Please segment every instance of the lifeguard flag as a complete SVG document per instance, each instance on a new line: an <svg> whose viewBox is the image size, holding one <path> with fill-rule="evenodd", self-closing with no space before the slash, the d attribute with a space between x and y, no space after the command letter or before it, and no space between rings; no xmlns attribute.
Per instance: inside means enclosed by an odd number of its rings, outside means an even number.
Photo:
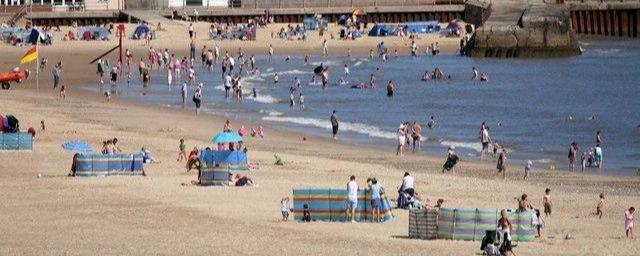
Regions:
<svg viewBox="0 0 640 256"><path fill-rule="evenodd" d="M38 59L38 51L37 46L34 46L24 54L20 61L20 65L23 65L31 62Z"/></svg>

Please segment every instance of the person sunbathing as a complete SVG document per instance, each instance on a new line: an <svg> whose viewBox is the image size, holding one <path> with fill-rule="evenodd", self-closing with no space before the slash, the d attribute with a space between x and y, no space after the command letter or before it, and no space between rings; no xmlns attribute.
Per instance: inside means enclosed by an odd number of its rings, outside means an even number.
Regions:
<svg viewBox="0 0 640 256"><path fill-rule="evenodd" d="M254 185L253 181L249 178L245 176L242 176L238 174L235 174L230 176L228 184L230 186L252 186Z"/></svg>

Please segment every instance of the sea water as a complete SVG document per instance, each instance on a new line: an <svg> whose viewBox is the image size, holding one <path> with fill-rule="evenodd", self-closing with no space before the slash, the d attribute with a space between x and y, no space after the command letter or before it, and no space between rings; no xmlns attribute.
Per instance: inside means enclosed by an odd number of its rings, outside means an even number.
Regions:
<svg viewBox="0 0 640 256"><path fill-rule="evenodd" d="M490 137L509 149L512 168L519 168L525 159L533 159L536 167L545 169L554 165L558 169L566 169L569 144L574 140L579 146L578 162L582 152L595 146L595 132L601 130L603 139L604 166L602 170L589 169L607 174L635 175L640 163L640 40L594 40L583 42L584 55L567 58L537 59L479 59L443 54L438 56L392 57L384 64L379 58L357 57L327 57L313 56L307 65L301 57L295 57L288 63L278 56L270 64L265 57L257 57L258 73L245 74L242 81L245 100L240 103L224 97L224 88L219 63L212 74L198 66L197 83L203 82L203 111L235 119L249 120L270 127L316 135L330 137L330 114L336 109L340 123L339 140L358 144L379 146L394 154L396 142L396 131L400 123L418 121L423 125L423 151L437 155L445 155L447 146L454 145L459 155L471 159L478 158L481 147L478 137L480 123L485 122L490 128ZM181 107L180 85L167 86L165 72L154 72L150 87L142 90L139 80L118 85L119 97L132 100ZM314 68L319 65L329 66L331 86L325 89L310 83ZM298 101L293 109L289 105L289 91L295 76L301 80L302 88L294 93L297 102L301 90L305 98L305 109L301 110ZM431 73L437 67L452 79L421 81L422 74L428 69ZM372 72L377 80L377 89L351 89L361 81L367 85ZM490 78L486 83L471 80L473 66ZM386 86L389 79L397 86L393 97L386 97ZM429 116L434 116L439 125L433 130L426 128ZM193 88L189 90L188 107L193 109ZM337 81L342 75L349 83L341 86ZM343 75L343 65L349 65L350 75ZM272 83L276 72L279 77L279 84ZM250 93L254 87L258 93L256 98Z"/></svg>

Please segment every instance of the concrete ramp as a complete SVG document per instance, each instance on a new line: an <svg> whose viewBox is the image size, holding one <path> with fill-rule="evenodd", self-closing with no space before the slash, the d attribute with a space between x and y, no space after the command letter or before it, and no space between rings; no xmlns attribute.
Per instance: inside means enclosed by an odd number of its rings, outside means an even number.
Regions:
<svg viewBox="0 0 640 256"><path fill-rule="evenodd" d="M178 26L183 25L177 22L167 18L161 16L159 12L155 11L141 10L122 10L121 12L126 16L132 21L133 19L143 21L149 24L156 25L159 21L164 25L174 25Z"/></svg>

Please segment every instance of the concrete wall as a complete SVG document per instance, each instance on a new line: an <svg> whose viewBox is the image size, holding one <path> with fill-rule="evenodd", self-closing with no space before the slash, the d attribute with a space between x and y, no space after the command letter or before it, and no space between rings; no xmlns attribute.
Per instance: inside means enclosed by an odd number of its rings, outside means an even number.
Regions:
<svg viewBox="0 0 640 256"><path fill-rule="evenodd" d="M342 7L355 7L388 6L402 6L425 5L432 5L437 3L435 2L449 3L449 1L439 0L241 0L242 8L257 8L261 9L280 8L299 8ZM461 0L452 0L452 3L465 3Z"/></svg>

